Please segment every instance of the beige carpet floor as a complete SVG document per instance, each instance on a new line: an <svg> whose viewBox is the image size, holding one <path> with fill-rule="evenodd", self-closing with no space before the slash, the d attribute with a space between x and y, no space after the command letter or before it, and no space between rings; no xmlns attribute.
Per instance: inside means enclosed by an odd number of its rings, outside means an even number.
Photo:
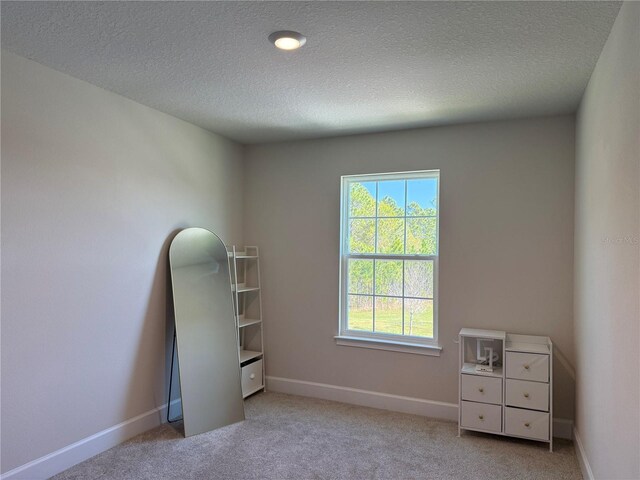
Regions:
<svg viewBox="0 0 640 480"><path fill-rule="evenodd" d="M457 424L423 417L308 398L274 393L261 393L246 400L246 421L204 434L185 439L175 426L163 425L71 468L53 478L57 480L86 479L396 479L474 479L488 480L509 479L581 479L581 475L573 446L569 441L557 440L554 453L549 453L545 444L488 435L467 433L457 438Z"/></svg>

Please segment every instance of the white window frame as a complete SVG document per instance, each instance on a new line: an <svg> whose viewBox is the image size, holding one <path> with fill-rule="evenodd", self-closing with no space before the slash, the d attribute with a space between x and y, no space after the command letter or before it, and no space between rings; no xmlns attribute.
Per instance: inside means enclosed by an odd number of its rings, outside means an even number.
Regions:
<svg viewBox="0 0 640 480"><path fill-rule="evenodd" d="M398 172L377 174L347 175L341 177L340 265L339 286L339 333L335 338L338 345L378 349L439 356L442 349L438 344L438 312L439 308L438 293L440 210L440 170L426 170L424 171ZM350 183L355 182L425 179L426 178L437 178L436 241L436 255L390 254L349 254L349 209L348 200ZM410 260L433 260L433 338L403 335L399 335L348 329L348 259ZM375 289L372 298L375 306ZM377 244L377 232L374 243ZM406 223L405 225L405 241L406 239Z"/></svg>

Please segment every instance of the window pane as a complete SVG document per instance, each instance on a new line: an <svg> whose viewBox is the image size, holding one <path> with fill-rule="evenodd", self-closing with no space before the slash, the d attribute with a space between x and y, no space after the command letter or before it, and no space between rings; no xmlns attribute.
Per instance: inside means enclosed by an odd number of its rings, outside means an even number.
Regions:
<svg viewBox="0 0 640 480"><path fill-rule="evenodd" d="M407 216L435 216L437 213L437 193L438 179L434 178L429 179L407 180Z"/></svg>
<svg viewBox="0 0 640 480"><path fill-rule="evenodd" d="M373 260L361 260L349 259L348 264L348 293L357 294L373 294Z"/></svg>
<svg viewBox="0 0 640 480"><path fill-rule="evenodd" d="M405 206L405 180L400 180L398 181L382 181L378 182L378 211L377 215L380 217L385 217L390 216L395 217L400 216L404 216Z"/></svg>
<svg viewBox="0 0 640 480"><path fill-rule="evenodd" d="M375 291L376 295L389 295L402 296L402 276L403 260L376 260L375 265Z"/></svg>
<svg viewBox="0 0 640 480"><path fill-rule="evenodd" d="M378 219L377 244L377 253L386 254L404 254L404 219Z"/></svg>
<svg viewBox="0 0 640 480"><path fill-rule="evenodd" d="M402 299L397 298L377 297L375 299L375 331L381 333L397 334L402 335Z"/></svg>
<svg viewBox="0 0 640 480"><path fill-rule="evenodd" d="M405 299L404 310L404 334L408 335L433 338L433 300Z"/></svg>
<svg viewBox="0 0 640 480"><path fill-rule="evenodd" d="M405 285L405 291L404 295L410 297L414 297L433 298L433 261L428 260L414 261L407 260L405 263L404 277Z"/></svg>
<svg viewBox="0 0 640 480"><path fill-rule="evenodd" d="M437 255L437 222L436 218L409 218L407 221L407 253L410 254Z"/></svg>
<svg viewBox="0 0 640 480"><path fill-rule="evenodd" d="M376 182L351 182L349 185L349 217L375 217L376 203Z"/></svg>
<svg viewBox="0 0 640 480"><path fill-rule="evenodd" d="M348 304L348 329L355 330L359 330L373 332L373 297L367 296L349 295Z"/></svg>
<svg viewBox="0 0 640 480"><path fill-rule="evenodd" d="M350 221L349 244L349 251L352 253L374 253L375 233L375 220L361 219L355 219Z"/></svg>

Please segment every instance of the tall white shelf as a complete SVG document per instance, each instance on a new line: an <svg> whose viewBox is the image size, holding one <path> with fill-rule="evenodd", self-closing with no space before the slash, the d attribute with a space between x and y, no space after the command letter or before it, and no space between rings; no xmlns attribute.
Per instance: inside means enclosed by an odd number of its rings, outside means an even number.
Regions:
<svg viewBox="0 0 640 480"><path fill-rule="evenodd" d="M550 337L513 334L502 331L463 328L459 334L460 361L459 378L459 435L464 429L534 440L548 443L550 452L553 446L553 345ZM497 364L490 368L477 366L485 363L483 359L484 347L492 348Z"/></svg>
<svg viewBox="0 0 640 480"><path fill-rule="evenodd" d="M239 359L242 375L242 388L243 398L265 389L264 348L260 277L259 252L258 247L252 246L246 246L240 249L234 245L227 247L230 265L232 287L238 337Z"/></svg>

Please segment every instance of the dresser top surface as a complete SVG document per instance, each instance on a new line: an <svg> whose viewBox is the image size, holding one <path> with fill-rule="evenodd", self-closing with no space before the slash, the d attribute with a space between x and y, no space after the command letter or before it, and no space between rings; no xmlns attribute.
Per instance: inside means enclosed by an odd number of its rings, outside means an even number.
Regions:
<svg viewBox="0 0 640 480"><path fill-rule="evenodd" d="M482 329L466 328L462 328L459 333L460 336L483 338L492 339L505 340L506 336L507 335L505 331L492 330Z"/></svg>
<svg viewBox="0 0 640 480"><path fill-rule="evenodd" d="M550 338L546 336L520 335L516 334L508 334L506 338L505 350L515 352L537 353L550 354L552 347L552 343Z"/></svg>

